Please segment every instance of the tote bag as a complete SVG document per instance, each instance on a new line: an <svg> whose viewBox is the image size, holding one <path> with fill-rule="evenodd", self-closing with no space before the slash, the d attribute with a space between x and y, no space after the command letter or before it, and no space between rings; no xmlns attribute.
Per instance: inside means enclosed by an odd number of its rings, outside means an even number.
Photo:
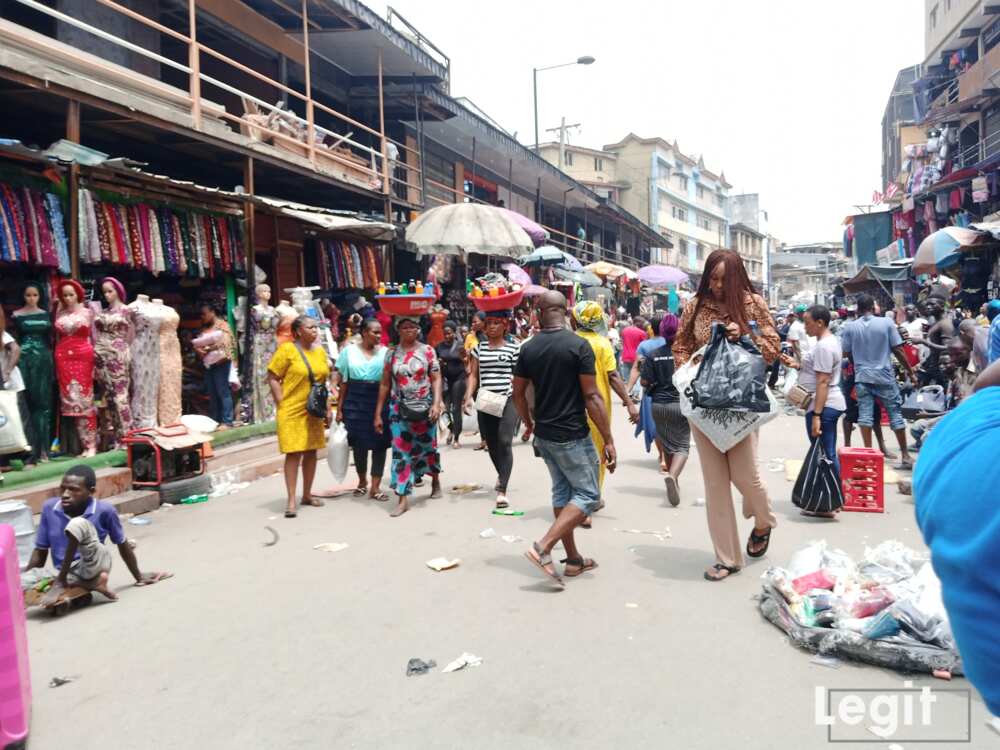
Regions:
<svg viewBox="0 0 1000 750"><path fill-rule="evenodd" d="M806 458L796 480L792 494L792 503L803 510L816 513L827 513L839 510L844 503L841 485L832 461L826 457L818 438L813 440Z"/></svg>

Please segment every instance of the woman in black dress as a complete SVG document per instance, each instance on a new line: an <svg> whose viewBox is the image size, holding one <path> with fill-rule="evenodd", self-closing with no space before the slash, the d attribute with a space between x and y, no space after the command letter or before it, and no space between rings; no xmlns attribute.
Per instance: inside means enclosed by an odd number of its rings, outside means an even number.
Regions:
<svg viewBox="0 0 1000 750"><path fill-rule="evenodd" d="M459 439L462 431L463 415L462 410L466 387L466 365L467 353L457 335L457 324L452 321L446 321L443 328L445 339L434 348L442 367L444 400L449 429L447 444L459 449Z"/></svg>

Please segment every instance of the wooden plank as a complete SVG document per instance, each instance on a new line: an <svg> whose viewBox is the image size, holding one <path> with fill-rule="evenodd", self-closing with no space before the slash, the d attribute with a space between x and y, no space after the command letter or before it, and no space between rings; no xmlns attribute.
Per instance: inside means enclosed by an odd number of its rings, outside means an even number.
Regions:
<svg viewBox="0 0 1000 750"><path fill-rule="evenodd" d="M237 0L198 0L199 10L210 14L276 52L285 56L303 66L305 58L303 46L287 35L279 25L254 11L248 6Z"/></svg>

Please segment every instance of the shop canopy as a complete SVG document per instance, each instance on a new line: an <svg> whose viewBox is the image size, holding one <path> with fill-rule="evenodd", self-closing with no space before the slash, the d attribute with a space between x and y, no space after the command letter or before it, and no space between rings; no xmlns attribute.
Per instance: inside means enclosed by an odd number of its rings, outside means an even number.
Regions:
<svg viewBox="0 0 1000 750"><path fill-rule="evenodd" d="M874 285L882 286L886 283L907 281L911 276L910 266L880 266L866 265L853 277L843 282L842 286L847 293L856 294L864 291Z"/></svg>
<svg viewBox="0 0 1000 750"><path fill-rule="evenodd" d="M396 230L394 224L361 218L350 212L340 212L329 209L291 202L263 196L257 196L253 199L255 203L275 210L282 215L290 217L312 226L324 233L337 233L377 242L389 242L395 237Z"/></svg>

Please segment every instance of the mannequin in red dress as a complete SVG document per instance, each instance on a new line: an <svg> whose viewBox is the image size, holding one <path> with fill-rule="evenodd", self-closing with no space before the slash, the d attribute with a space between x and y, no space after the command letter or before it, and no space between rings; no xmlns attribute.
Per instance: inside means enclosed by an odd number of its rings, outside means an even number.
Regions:
<svg viewBox="0 0 1000 750"><path fill-rule="evenodd" d="M443 342L444 338L444 324L448 318L448 311L438 304L432 308L432 310L429 315L431 322L431 327L427 335L427 344L434 347Z"/></svg>
<svg viewBox="0 0 1000 750"><path fill-rule="evenodd" d="M55 321L57 340L54 356L60 395L60 413L64 418L74 418L84 457L96 455L96 414L93 389L94 381L95 355L92 339L93 311L84 304L84 288L76 280L65 280L60 282L58 289L60 302Z"/></svg>

